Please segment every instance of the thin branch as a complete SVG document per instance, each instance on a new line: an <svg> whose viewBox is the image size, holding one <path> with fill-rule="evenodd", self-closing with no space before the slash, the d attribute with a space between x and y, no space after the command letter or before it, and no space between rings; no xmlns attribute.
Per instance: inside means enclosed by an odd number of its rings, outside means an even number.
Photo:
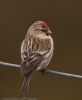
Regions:
<svg viewBox="0 0 82 100"><path fill-rule="evenodd" d="M73 78L71 77L82 79L82 75L78 75L69 73L62 72L50 70L46 70L45 69L44 74L52 76L57 76L55 75L63 76L70 77ZM12 67L16 68L20 68L20 65L16 64L8 63L0 61L0 65L7 66L12 68Z"/></svg>
<svg viewBox="0 0 82 100"><path fill-rule="evenodd" d="M15 67L20 68L20 65L16 64L8 63L0 61L0 65L12 67Z"/></svg>
<svg viewBox="0 0 82 100"><path fill-rule="evenodd" d="M46 70L45 73L46 74L52 76L50 75L55 76L56 75L69 77L72 78L77 78L82 79L82 75L78 75L69 73L62 72L50 70Z"/></svg>

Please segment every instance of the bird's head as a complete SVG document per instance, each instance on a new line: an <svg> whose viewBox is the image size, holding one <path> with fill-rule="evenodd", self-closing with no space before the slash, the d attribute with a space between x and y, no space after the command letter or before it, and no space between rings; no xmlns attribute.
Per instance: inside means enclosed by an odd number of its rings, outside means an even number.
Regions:
<svg viewBox="0 0 82 100"><path fill-rule="evenodd" d="M48 23L46 23L42 21L37 21L31 25L28 31L28 33L36 35L40 34L44 34L44 35L48 36L52 33L49 28L47 24Z"/></svg>

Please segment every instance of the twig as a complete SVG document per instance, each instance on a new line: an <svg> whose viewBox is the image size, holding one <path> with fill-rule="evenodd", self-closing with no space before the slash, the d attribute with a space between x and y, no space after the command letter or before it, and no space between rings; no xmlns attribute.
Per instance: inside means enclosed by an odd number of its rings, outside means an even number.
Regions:
<svg viewBox="0 0 82 100"><path fill-rule="evenodd" d="M69 73L62 72L50 70L46 70L45 69L44 74L54 76L58 75L63 76L74 78L72 77L77 78L78 78L82 79L82 75L78 75ZM0 65L11 67L18 68L20 68L20 65L16 64L8 63L0 61Z"/></svg>
<svg viewBox="0 0 82 100"><path fill-rule="evenodd" d="M78 75L69 73L62 72L50 70L46 70L45 73L45 74L54 76L57 75L64 76L72 78L77 78L82 79L82 75Z"/></svg>
<svg viewBox="0 0 82 100"><path fill-rule="evenodd" d="M20 68L20 65L16 64L8 63L0 61L0 65L12 67L15 67Z"/></svg>

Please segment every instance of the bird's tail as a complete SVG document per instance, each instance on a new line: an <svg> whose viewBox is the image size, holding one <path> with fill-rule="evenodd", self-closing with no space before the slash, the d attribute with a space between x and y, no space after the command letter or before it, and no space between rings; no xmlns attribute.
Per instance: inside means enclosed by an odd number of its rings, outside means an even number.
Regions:
<svg viewBox="0 0 82 100"><path fill-rule="evenodd" d="M25 75L23 81L22 86L20 92L20 93L23 92L25 97L26 96L27 96L29 88L30 77L29 73L25 78Z"/></svg>

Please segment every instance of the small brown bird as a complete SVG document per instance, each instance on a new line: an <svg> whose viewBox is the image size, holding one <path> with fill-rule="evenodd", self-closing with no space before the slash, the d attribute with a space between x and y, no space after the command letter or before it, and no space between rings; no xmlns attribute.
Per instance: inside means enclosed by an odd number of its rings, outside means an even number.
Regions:
<svg viewBox="0 0 82 100"><path fill-rule="evenodd" d="M30 79L34 72L36 72L38 70L43 70L47 68L53 55L54 46L52 36L51 38L51 33L52 33L49 28L47 24L45 22L41 21L37 21L31 25L26 34L25 38L22 43L21 48L21 71L24 78L23 85L22 83L21 91L24 91L25 96L28 92L29 85Z"/></svg>

